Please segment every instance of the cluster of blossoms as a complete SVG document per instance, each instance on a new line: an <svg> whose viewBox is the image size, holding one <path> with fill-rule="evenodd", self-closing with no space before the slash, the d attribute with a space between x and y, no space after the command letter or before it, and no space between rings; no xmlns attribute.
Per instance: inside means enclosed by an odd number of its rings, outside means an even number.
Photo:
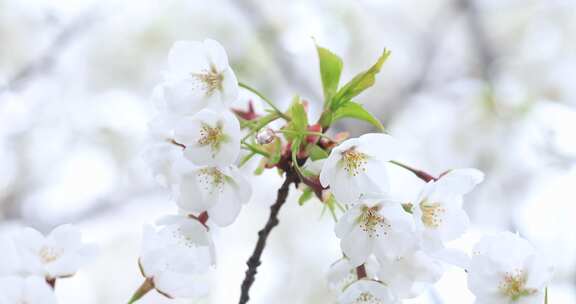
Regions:
<svg viewBox="0 0 576 304"><path fill-rule="evenodd" d="M445 262L462 267L468 272L470 290L477 296L477 303L497 304L520 303L544 303L544 289L551 277L551 270L528 243L518 236L507 232L484 238L476 247L472 258L445 247L444 243L460 237L469 227L469 219L462 206L464 196L483 180L483 174L475 169L457 169L448 171L437 178L399 163L398 143L390 136L383 134L367 134L357 138L346 140L334 148L323 164L320 176L321 185L328 188L336 200L346 205L346 211L339 220L335 229L344 257L333 264L328 275L330 287L339 293L339 303L345 304L362 303L399 303L403 299L417 297L442 277ZM413 172L426 181L413 203L401 203L390 196L390 185L386 170L387 164L396 164Z"/></svg>
<svg viewBox="0 0 576 304"><path fill-rule="evenodd" d="M240 123L228 106L237 99L239 88L234 72L229 66L226 52L218 42L211 40L200 42L183 41L175 43L168 56L168 69L161 84L155 89L154 96L159 113L149 126L154 142L146 149L145 156L157 180L169 190L179 209L178 215L165 216L158 220L155 227L145 226L139 263L145 282L132 298L131 302L136 301L152 288L169 298L197 298L207 294L206 277L215 264L214 246L209 231L209 223L222 227L232 224L251 195L250 185L235 164L240 155L241 137Z"/></svg>
<svg viewBox="0 0 576 304"><path fill-rule="evenodd" d="M84 265L94 258L97 250L94 245L83 243L80 231L70 225L58 226L46 236L31 228L24 228L12 237L7 237L0 241L0 304L17 304L21 303L34 304L52 304L57 302L54 290L58 279L71 277Z"/></svg>
<svg viewBox="0 0 576 304"><path fill-rule="evenodd" d="M345 132L330 136L326 132L338 119L351 118L365 121L382 130L382 123L352 99L372 85L389 53L385 50L373 66L340 87L341 59L326 48L317 47L325 101L322 113L316 123L309 123L307 102L296 96L287 111L281 111L261 93L237 81L224 50L215 40L200 42L177 42L170 51L165 81L156 88L154 95L160 115L150 124L153 141L145 155L157 180L169 190L180 211L178 215L164 216L153 226L146 226L139 264L145 280L129 303L134 302L153 289L170 298L180 297L193 298L207 294L206 276L215 264L214 246L209 233L208 223L222 227L232 224L251 195L250 185L237 168L255 156L263 157L255 174L275 167L285 178L265 228L261 232L242 285L241 304L249 300L248 293L269 233L278 222L277 213L286 199L291 183L301 189L300 205L315 195L337 220L335 230L344 257L332 264L329 274L329 287L338 293L338 304L378 304L397 303L420 295L442 277L446 263L458 266L467 270L469 287L481 304L542 303L546 286L551 278L551 269L526 241L509 232L481 239L472 256L447 248L445 243L463 236L470 223L463 206L463 197L484 179L483 173L475 169L449 170L437 177L398 162L402 155L399 141L384 133L373 133L349 139ZM425 182L413 202L401 202L393 197L386 167L392 165L399 166L413 173ZM265 114L257 114L250 103L248 110L230 109L231 104L238 98L239 86L253 92L271 107ZM286 123L273 130L269 124L278 119ZM239 160L242 148L249 152ZM338 210L343 212L338 220Z"/></svg>

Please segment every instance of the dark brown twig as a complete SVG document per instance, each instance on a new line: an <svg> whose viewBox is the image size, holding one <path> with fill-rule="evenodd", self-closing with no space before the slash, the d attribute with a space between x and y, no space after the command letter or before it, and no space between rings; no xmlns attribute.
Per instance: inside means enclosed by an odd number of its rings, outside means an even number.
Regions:
<svg viewBox="0 0 576 304"><path fill-rule="evenodd" d="M270 214L267 222L264 228L258 232L258 240L251 256L246 263L248 267L247 271L246 271L244 280L241 286L241 294L239 302L241 304L246 304L249 300L249 290L254 282L257 269L261 263L260 259L266 244L267 238L274 227L279 224L278 215L280 209L285 202L289 193L290 185L297 181L297 175L290 169L285 172L285 179L281 187L278 189L276 201L270 208Z"/></svg>

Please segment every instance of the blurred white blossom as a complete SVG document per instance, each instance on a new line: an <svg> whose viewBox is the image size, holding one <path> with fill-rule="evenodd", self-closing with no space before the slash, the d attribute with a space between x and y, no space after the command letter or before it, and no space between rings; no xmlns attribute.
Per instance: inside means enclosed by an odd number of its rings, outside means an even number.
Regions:
<svg viewBox="0 0 576 304"><path fill-rule="evenodd" d="M48 284L43 277L35 276L22 277L16 276L6 276L4 277L0 277L0 304L18 304L22 303L31 304L56 304L57 302L56 297L52 289Z"/></svg>
<svg viewBox="0 0 576 304"><path fill-rule="evenodd" d="M2 254L2 258L0 258L0 276L5 275L19 274L22 270L22 263L20 255L12 239L8 237L2 236L0 239L0 251Z"/></svg>
<svg viewBox="0 0 576 304"><path fill-rule="evenodd" d="M378 279L383 282L400 298L412 298L420 295L440 279L443 274L444 270L441 262L431 257L421 250L419 250L399 255L390 255L378 260L380 268L378 275Z"/></svg>
<svg viewBox="0 0 576 304"><path fill-rule="evenodd" d="M21 258L22 267L25 273L46 277L48 279L52 279L72 276L83 266L90 261L96 256L97 252L95 245L83 243L81 233L78 229L71 225L63 225L57 227L45 236L33 228L25 227L15 238L16 246Z"/></svg>
<svg viewBox="0 0 576 304"><path fill-rule="evenodd" d="M553 273L553 269L547 260L537 252L529 242L517 235L510 232L503 232L498 234L486 236L475 246L468 273L468 287L476 297L476 304L509 304L513 303L530 304L539 304L544 303L545 288L550 281Z"/></svg>
<svg viewBox="0 0 576 304"><path fill-rule="evenodd" d="M142 153L142 158L146 163L152 175L157 182L164 187L168 188L176 182L178 178L178 176L173 167L175 163L181 157L182 151L181 153L182 148L166 140L149 143L144 149Z"/></svg>
<svg viewBox="0 0 576 304"><path fill-rule="evenodd" d="M354 282L358 280L357 268L356 265L351 264L349 259L347 257L343 257L332 264L327 274L327 279L329 288L333 291L337 293L341 292L347 287ZM379 267L378 263L374 257L369 257L364 264L364 268L368 278L376 277Z"/></svg>
<svg viewBox="0 0 576 304"><path fill-rule="evenodd" d="M147 279L151 279L156 290L170 297L182 297L186 298L206 296L208 288L205 276L215 263L213 243L206 227L196 220L185 216L167 216L158 221L159 227L144 226L142 247L139 262L142 273Z"/></svg>

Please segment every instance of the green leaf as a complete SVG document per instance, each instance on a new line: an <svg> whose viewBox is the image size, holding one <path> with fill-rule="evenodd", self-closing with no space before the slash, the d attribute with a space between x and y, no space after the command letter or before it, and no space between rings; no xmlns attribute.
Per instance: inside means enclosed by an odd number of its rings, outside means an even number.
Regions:
<svg viewBox="0 0 576 304"><path fill-rule="evenodd" d="M250 153L244 156L241 160L239 164L239 167L241 167L245 165L251 158L257 154L257 153L254 152L250 152Z"/></svg>
<svg viewBox="0 0 576 304"><path fill-rule="evenodd" d="M315 144L313 145L309 145L308 148L308 156L309 154L311 160L314 161L327 158L329 154L324 150L317 145Z"/></svg>
<svg viewBox="0 0 576 304"><path fill-rule="evenodd" d="M306 111L302 102L301 102L299 97L295 97L290 109L291 123L294 131L304 131L307 129L308 123L307 115Z"/></svg>
<svg viewBox="0 0 576 304"><path fill-rule="evenodd" d="M324 207L321 213L321 217L322 216L324 215L326 210L329 210L334 222L336 222L338 221L336 213L336 208L338 203L336 201L333 197L334 196L330 196L324 203Z"/></svg>
<svg viewBox="0 0 576 304"><path fill-rule="evenodd" d="M302 137L296 137L292 142L291 148L292 156L295 160L297 156L297 155L300 150L300 146L302 142Z"/></svg>
<svg viewBox="0 0 576 304"><path fill-rule="evenodd" d="M321 125L323 129L325 129L329 128L332 122L333 116L333 114L332 109L328 108L322 112L322 113L319 120L319 124Z"/></svg>
<svg viewBox="0 0 576 304"><path fill-rule="evenodd" d="M282 154L282 143L280 139L279 138L275 138L273 144L273 150L270 154L270 159L269 157L268 163L271 165L275 165L280 161Z"/></svg>
<svg viewBox="0 0 576 304"><path fill-rule="evenodd" d="M324 99L324 107L326 108L330 106L330 102L337 91L342 70L343 64L342 59L337 55L333 53L329 50L325 48L321 47L317 45L317 50L319 61L321 78L323 87Z"/></svg>
<svg viewBox="0 0 576 304"><path fill-rule="evenodd" d="M304 189L298 200L299 205L301 206L303 205L309 200L313 197L313 192L311 188L308 187Z"/></svg>
<svg viewBox="0 0 576 304"><path fill-rule="evenodd" d="M548 304L548 287L545 288L545 293L544 304Z"/></svg>
<svg viewBox="0 0 576 304"><path fill-rule="evenodd" d="M247 149L251 151L252 152L259 154L265 157L269 157L271 156L267 153L269 152L264 151L261 146L257 145L251 144L244 142L243 144L242 142L242 147Z"/></svg>
<svg viewBox="0 0 576 304"><path fill-rule="evenodd" d="M303 104L298 96L296 96L293 101L289 109L289 114L291 119L285 128L286 132L284 134L289 141L293 141L297 138L303 139L307 132L308 122L307 114Z"/></svg>
<svg viewBox="0 0 576 304"><path fill-rule="evenodd" d="M264 172L265 166L265 162L263 162L265 161L261 162L257 168L255 169L254 174L255 175L260 175Z"/></svg>
<svg viewBox="0 0 576 304"><path fill-rule="evenodd" d="M340 119L345 118L352 118L364 121L369 123L377 127L380 131L384 131L384 127L380 121L365 109L360 104L353 102L348 102L337 109L334 113L332 120L334 122Z"/></svg>
<svg viewBox="0 0 576 304"><path fill-rule="evenodd" d="M379 73L383 64L390 55L390 51L384 49L383 53L378 59L376 63L367 70L357 75L340 89L334 97L334 100L331 105L331 109L335 110L342 105L346 103L356 96L363 92L365 90L373 85L375 81L375 75Z"/></svg>
<svg viewBox="0 0 576 304"><path fill-rule="evenodd" d="M403 203L402 206L403 210L408 213L412 214L413 212L413 204L411 203Z"/></svg>

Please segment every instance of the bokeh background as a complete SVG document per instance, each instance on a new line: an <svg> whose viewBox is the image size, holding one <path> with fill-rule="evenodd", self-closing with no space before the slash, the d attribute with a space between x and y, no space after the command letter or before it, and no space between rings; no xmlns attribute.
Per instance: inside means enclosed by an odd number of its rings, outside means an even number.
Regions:
<svg viewBox="0 0 576 304"><path fill-rule="evenodd" d="M224 45L239 79L266 93L282 107L297 93L309 100L314 115L321 106L321 91L314 40L341 55L345 61L344 80L372 64L385 46L393 52L372 90L357 99L381 119L391 133L408 146L404 162L436 174L455 167L478 167L486 173L486 181L467 197L466 206L473 220L473 229L453 246L469 250L482 234L502 230L517 231L557 263L557 271L550 289L550 304L576 303L576 134L576 1L565 0L354 0L281 0L181 0L0 0L0 233L9 233L26 224L45 232L62 223L76 223L88 239L101 245L101 256L73 278L58 282L57 293L61 303L124 303L141 281L136 262L143 225L176 210L167 193L153 180L141 156L147 141L147 122L155 114L150 96L154 85L160 81L169 48L175 40L214 38ZM273 231L252 292L252 303L333 303L323 278L331 262L340 257L331 216L321 216L323 206L314 200L299 208L294 190L282 212L280 226ZM247 260L281 180L274 171L252 178L254 196L233 225L224 229L212 228L217 247L219 267L213 275L211 296L197 303L236 303ZM449 267L445 276L430 292L408 303L472 303L474 298L467 290L463 271ZM408 201L416 195L422 183L396 167L392 169L394 193ZM372 130L368 124L345 120L334 129L358 135ZM170 300L151 293L141 303L196 303ZM254 97L244 93L238 102L239 107ZM250 174L255 163L244 169Z"/></svg>

